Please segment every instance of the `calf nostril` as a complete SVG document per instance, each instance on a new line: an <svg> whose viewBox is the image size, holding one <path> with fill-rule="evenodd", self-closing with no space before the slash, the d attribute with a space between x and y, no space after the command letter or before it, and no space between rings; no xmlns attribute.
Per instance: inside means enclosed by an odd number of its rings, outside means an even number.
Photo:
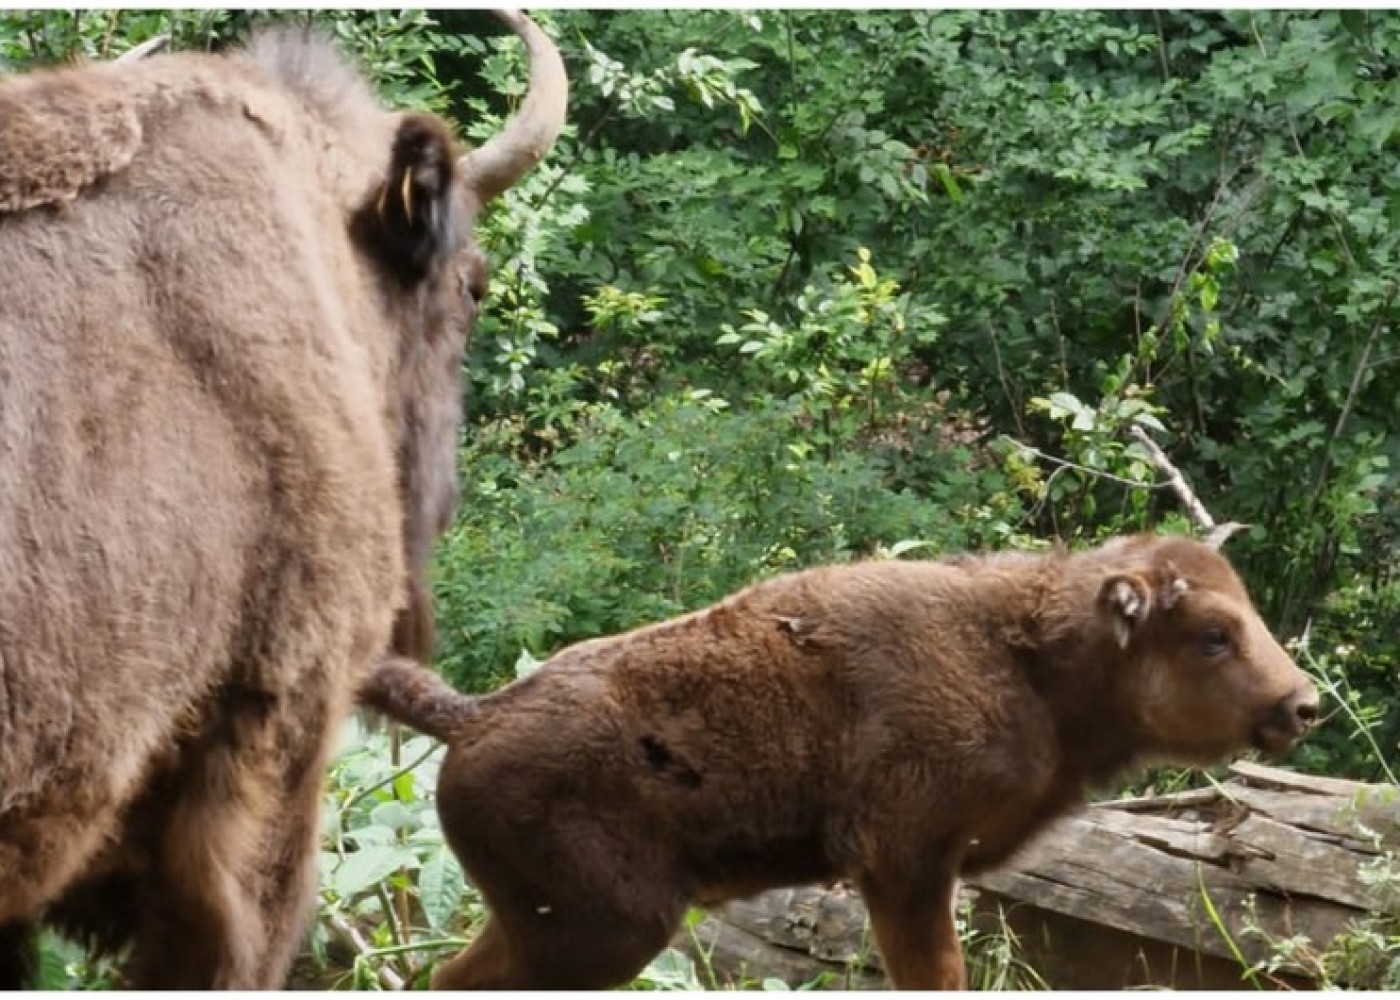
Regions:
<svg viewBox="0 0 1400 1000"><path fill-rule="evenodd" d="M1317 702L1312 700L1299 703L1295 708L1295 713L1297 718L1304 723L1310 725L1315 722L1318 717L1319 711L1319 707Z"/></svg>

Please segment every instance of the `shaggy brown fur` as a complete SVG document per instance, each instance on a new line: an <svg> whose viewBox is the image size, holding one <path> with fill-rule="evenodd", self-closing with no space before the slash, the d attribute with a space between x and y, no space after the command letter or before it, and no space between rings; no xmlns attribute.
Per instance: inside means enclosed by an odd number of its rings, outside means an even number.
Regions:
<svg viewBox="0 0 1400 1000"><path fill-rule="evenodd" d="M372 660L389 646L420 658L432 650L423 566L456 501L455 455L462 394L459 366L486 272L469 233L481 196L459 184L452 136L437 119L387 112L328 43L295 31L266 33L233 56L184 55L34 73L0 80L0 951L0 987L19 986L30 929L45 920L108 948L132 945L129 979L137 987L271 987L283 981L313 896L318 804L328 742Z"/></svg>
<svg viewBox="0 0 1400 1000"><path fill-rule="evenodd" d="M852 876L862 888L890 977L899 987L948 988L965 983L951 907L958 876L999 864L1047 822L1079 804L1086 789L1145 759L1207 762L1249 745L1280 752L1302 734L1316 713L1318 694L1269 633L1225 558L1190 539L1133 536L1075 555L967 557L941 562L877 562L821 568L768 580L693 615L563 650L534 674L486 697L465 698L413 662L386 659L359 693L362 702L448 742L436 803L447 839L491 909L491 919L474 944L435 972L435 988L602 988L626 982L667 943L690 903L712 904L777 886Z"/></svg>

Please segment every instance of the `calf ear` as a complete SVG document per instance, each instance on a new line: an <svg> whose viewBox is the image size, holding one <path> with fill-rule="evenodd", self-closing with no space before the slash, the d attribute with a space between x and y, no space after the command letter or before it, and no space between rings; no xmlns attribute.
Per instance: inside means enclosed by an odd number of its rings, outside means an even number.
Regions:
<svg viewBox="0 0 1400 1000"><path fill-rule="evenodd" d="M1190 589L1188 581L1168 562L1164 576L1164 581L1159 589L1159 601L1164 610L1171 610Z"/></svg>
<svg viewBox="0 0 1400 1000"><path fill-rule="evenodd" d="M392 274L410 286L422 281L445 259L457 251L456 149L450 133L442 122L428 115L407 114L402 117L390 153L387 172L357 211L353 225L361 244Z"/></svg>
<svg viewBox="0 0 1400 1000"><path fill-rule="evenodd" d="M1139 629L1152 609L1152 589L1142 577L1131 574L1117 574L1108 578L1101 587L1099 595L1099 605L1109 617L1115 637L1120 647L1126 649L1135 631Z"/></svg>

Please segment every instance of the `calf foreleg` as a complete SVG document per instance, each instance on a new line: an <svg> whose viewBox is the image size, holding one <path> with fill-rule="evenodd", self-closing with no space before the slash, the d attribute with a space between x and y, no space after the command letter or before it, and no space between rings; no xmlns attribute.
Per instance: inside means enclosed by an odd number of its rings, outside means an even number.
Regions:
<svg viewBox="0 0 1400 1000"><path fill-rule="evenodd" d="M863 878L861 888L870 913L872 930L892 984L898 989L959 990L966 988L966 975L960 942L956 934L955 917L957 878L951 870L916 877L887 875Z"/></svg>

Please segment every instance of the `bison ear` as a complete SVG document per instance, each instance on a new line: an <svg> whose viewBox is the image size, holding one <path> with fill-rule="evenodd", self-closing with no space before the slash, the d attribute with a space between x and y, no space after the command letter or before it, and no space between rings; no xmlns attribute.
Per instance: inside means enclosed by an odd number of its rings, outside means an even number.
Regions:
<svg viewBox="0 0 1400 1000"><path fill-rule="evenodd" d="M1120 647L1126 649L1134 632L1139 629L1151 610L1152 604L1151 588L1141 576L1126 574L1117 574L1108 578L1102 586L1099 595L1099 603L1109 616L1115 637Z"/></svg>
<svg viewBox="0 0 1400 1000"><path fill-rule="evenodd" d="M429 115L407 114L401 118L384 179L376 185L356 213L353 226L362 245L391 273L410 286L423 281L442 261L457 251L456 148L446 125Z"/></svg>

